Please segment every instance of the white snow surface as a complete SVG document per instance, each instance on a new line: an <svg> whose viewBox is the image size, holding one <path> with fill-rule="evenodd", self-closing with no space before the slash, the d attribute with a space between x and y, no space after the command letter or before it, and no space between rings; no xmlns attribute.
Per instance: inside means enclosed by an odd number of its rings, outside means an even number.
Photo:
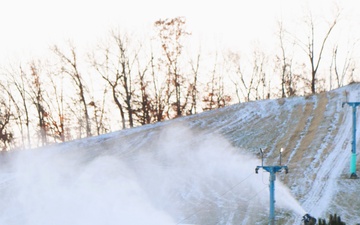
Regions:
<svg viewBox="0 0 360 225"><path fill-rule="evenodd" d="M281 162L289 168L288 175L281 171L276 174L275 192L276 224L292 225L301 223L302 216L307 213L317 218L328 218L329 214L337 213L348 225L360 223L360 197L358 193L360 186L360 179L349 179L350 158L352 135L352 108L341 103L348 101L360 101L360 84L355 83L332 91L311 96L248 102L173 120L120 131L52 146L47 148L17 151L0 154L0 224L9 225L113 225L166 225L185 224L208 225L246 225L267 224L269 213L269 173L260 169L258 174L254 173L256 166L262 165L259 149L264 149L264 165L279 165L279 148L284 148ZM356 138L359 144L359 134Z"/></svg>

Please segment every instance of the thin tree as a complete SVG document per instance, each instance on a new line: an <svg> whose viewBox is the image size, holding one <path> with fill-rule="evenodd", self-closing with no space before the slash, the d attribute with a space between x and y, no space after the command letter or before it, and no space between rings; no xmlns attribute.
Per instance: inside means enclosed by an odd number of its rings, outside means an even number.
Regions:
<svg viewBox="0 0 360 225"><path fill-rule="evenodd" d="M134 113L135 115L134 103L137 101L133 99L135 95L135 90L134 86L137 81L136 80L137 72L135 67L137 62L139 61L138 56L141 46L134 48L132 48L130 39L127 34L123 35L112 30L110 41L100 48L101 56L92 56L92 64L98 73L110 87L114 102L119 110L123 130L127 127L134 127Z"/></svg>
<svg viewBox="0 0 360 225"><path fill-rule="evenodd" d="M151 82L151 80L147 79L147 75L150 64L150 61L146 67L142 69L139 59L137 59L138 71L138 76L137 83L139 87L140 93L139 93L137 98L136 98L135 102L138 106L139 107L135 110L134 111L135 116L136 114L137 122L142 125L149 124L152 122L153 114L154 113L153 106L153 100L150 95L150 90L151 92L149 85Z"/></svg>
<svg viewBox="0 0 360 225"><path fill-rule="evenodd" d="M70 78L74 83L78 93L77 93L79 98L79 102L82 107L83 115L85 120L85 124L86 136L88 137L92 135L91 132L91 124L88 110L88 106L86 94L86 87L82 76L79 71L77 55L76 50L74 46L70 45L70 55L67 55L63 52L55 45L52 50L59 57L63 64L62 68L62 72L68 75ZM81 125L82 121L81 119L80 121L80 125Z"/></svg>
<svg viewBox="0 0 360 225"><path fill-rule="evenodd" d="M336 25L340 16L339 12L331 22L325 34L322 38L317 38L317 35L315 33L318 29L315 24L314 19L310 11L309 14L305 21L306 25L308 26L309 32L307 37L307 41L302 41L297 38L296 37L297 43L306 54L310 64L311 72L311 81L310 79L311 87L311 91L313 94L316 93L317 75L320 64L322 62L322 58L324 54L325 47L328 41L330 36Z"/></svg>
<svg viewBox="0 0 360 225"><path fill-rule="evenodd" d="M225 54L226 71L229 76L230 81L233 83L235 90L235 95L239 104L243 101L246 101L246 95L247 97L246 90L246 85L244 81L244 75L242 67L240 61L240 54L237 52L228 51L226 55Z"/></svg>
<svg viewBox="0 0 360 225"><path fill-rule="evenodd" d="M154 54L152 50L150 60L151 79L152 87L154 95L152 103L152 113L155 121L158 122L163 121L168 115L166 108L169 104L171 94L170 87L170 82L166 81L164 82L160 81L159 76L157 76L157 69Z"/></svg>
<svg viewBox="0 0 360 225"><path fill-rule="evenodd" d="M3 90L6 92L13 103L16 109L17 115L13 114L21 133L22 147L25 148L32 148L32 141L30 129L30 119L29 108L30 108L28 100L27 89L27 85L26 74L23 69L21 64L18 69L7 70L5 75L7 79L6 85L2 84ZM24 132L24 125L26 130Z"/></svg>
<svg viewBox="0 0 360 225"><path fill-rule="evenodd" d="M54 137L55 141L59 140L60 142L64 142L72 137L67 137L65 132L66 128L65 122L66 118L65 106L63 78L62 74L56 75L55 74L51 75L49 74L50 83L51 87L46 93L47 99L51 99L51 101L46 101L48 108L52 110L48 115L49 124L50 124L49 128L52 133L53 138ZM51 89L53 90L50 92Z"/></svg>
<svg viewBox="0 0 360 225"><path fill-rule="evenodd" d="M25 143L27 139L24 129L24 122L22 117L23 113L21 101L19 105L19 103L18 99L15 95L11 90L13 87L12 88L12 83L8 80L2 80L4 81L0 82L0 86L3 91L2 93L4 94L3 97L4 99L8 98L10 101L8 105L10 106L9 111L11 111L12 112L13 120L18 127L19 127L20 135L20 139L21 143L20 144L20 148L25 148ZM7 95L7 97L4 96Z"/></svg>
<svg viewBox="0 0 360 225"><path fill-rule="evenodd" d="M281 96L282 98L292 96L295 94L294 78L293 77L292 67L293 57L289 55L286 48L285 37L286 31L283 25L283 21L279 21L278 24L278 35L280 47L280 56L276 56L276 65L280 66L281 88ZM293 43L292 46L294 45Z"/></svg>
<svg viewBox="0 0 360 225"><path fill-rule="evenodd" d="M256 69L255 64L253 70L251 73L249 77L245 77L247 76L241 71L240 65L237 72L240 77L240 80L244 90L245 94L245 101L251 101L251 95L255 85L255 78L256 72L255 74L254 69Z"/></svg>
<svg viewBox="0 0 360 225"><path fill-rule="evenodd" d="M356 46L358 42L356 41L357 42L353 42L349 49L346 52L344 57L340 57L343 60L339 60L339 44L336 44L333 49L332 59L330 67L330 90L333 89L332 80L333 80L331 75L334 74L335 76L335 80L336 84L335 88L342 87L345 83L345 78L348 77L348 82L350 83L354 80L353 76L356 68L356 63L352 55L353 55L353 50L356 49Z"/></svg>
<svg viewBox="0 0 360 225"><path fill-rule="evenodd" d="M220 70L216 67L219 67L218 63L215 63L212 71L211 72L211 79L207 84L204 91L205 95L203 97L203 103L205 104L202 109L205 111L210 110L221 108L226 106L231 100L231 99L230 95L226 95L225 92L225 86L223 81L223 77L218 70Z"/></svg>
<svg viewBox="0 0 360 225"><path fill-rule="evenodd" d="M191 60L190 62L192 74L193 74L193 78L189 85L188 92L187 96L190 96L191 100L189 101L191 102L190 105L188 112L187 110L187 115L189 115L196 114L197 112L198 91L198 80L200 64L200 53L198 53L195 60Z"/></svg>
<svg viewBox="0 0 360 225"><path fill-rule="evenodd" d="M120 79L121 85L123 89L122 96L125 103L128 115L129 126L132 127L134 126L133 114L132 98L134 90L133 91L132 70L133 65L137 58L138 53L136 51L132 59L128 52L129 50L128 43L129 41L127 37L121 37L121 35L113 33L113 37L116 43L118 52L118 66L117 75Z"/></svg>
<svg viewBox="0 0 360 225"><path fill-rule="evenodd" d="M267 90L267 79L265 70L265 66L267 63L267 57L266 57L264 52L258 49L255 49L253 53L253 66L252 75L254 83L255 100L264 99L270 98L270 94Z"/></svg>
<svg viewBox="0 0 360 225"><path fill-rule="evenodd" d="M107 133L109 130L105 124L106 117L105 108L106 103L107 87L104 87L101 100L98 101L97 102L93 96L92 100L88 105L92 107L93 107L93 118L95 125L95 130L97 135L104 134L102 133Z"/></svg>
<svg viewBox="0 0 360 225"><path fill-rule="evenodd" d="M11 109L10 104L11 106L11 100L7 101L6 98L1 98L0 101L0 151L3 150L10 150L10 145L13 140L14 136L12 131L11 130L11 123L12 116Z"/></svg>
<svg viewBox="0 0 360 225"><path fill-rule="evenodd" d="M30 76L27 77L28 91L27 91L31 100L32 104L36 107L37 117L39 129L39 139L43 147L47 144L47 136L48 122L46 121L47 115L48 117L48 112L45 107L43 92L44 94L43 85L39 69L39 67L34 61L29 64L30 70Z"/></svg>
<svg viewBox="0 0 360 225"><path fill-rule="evenodd" d="M167 82L174 88L175 96L175 102L170 105L175 106L175 117L181 116L186 105L185 99L182 95L182 91L185 80L184 75L181 74L180 67L180 56L182 55L183 45L183 38L191 33L185 30L186 19L182 17L178 17L170 19L159 20L155 22L155 26L158 30L161 43L161 47L163 51L165 58L163 61L165 63L167 70L166 74L167 78Z"/></svg>
<svg viewBox="0 0 360 225"><path fill-rule="evenodd" d="M111 49L107 48L104 51L104 61L100 62L94 58L93 61L93 65L96 70L101 77L107 82L110 87L111 91L111 95L115 104L118 108L121 120L122 128L125 129L126 127L126 121L125 116L124 107L119 97L118 90L118 85L119 87L121 76L120 78L120 73L116 68L118 67L115 67L115 71L113 70L114 66L110 60L111 56L110 50Z"/></svg>

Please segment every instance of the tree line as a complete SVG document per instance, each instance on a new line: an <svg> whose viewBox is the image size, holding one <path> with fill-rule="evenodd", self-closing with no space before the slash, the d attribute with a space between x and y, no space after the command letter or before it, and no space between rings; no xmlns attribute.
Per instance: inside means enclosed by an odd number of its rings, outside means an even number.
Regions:
<svg viewBox="0 0 360 225"><path fill-rule="evenodd" d="M192 48L191 55L187 48L191 34L186 27L186 20L182 17L160 19L154 23L155 36L150 40L141 41L123 32L112 31L107 39L85 54L80 54L75 45L70 42L65 47L51 46L51 57L13 65L1 66L0 121L0 149L5 150L31 148L98 135L121 129L149 124L219 108L232 104L263 99L313 94L342 86L355 81L354 72L357 67L351 51L347 51L345 56L339 52L344 52L340 43L330 41L341 15L337 14L322 34L318 35L317 25L311 15L305 20L307 35L302 39L286 30L282 21L279 21L277 34L278 46L276 53L270 55L256 47L250 59L244 61L242 53L230 50L226 50L207 53ZM331 59L323 63L325 52ZM301 51L300 57L294 53L296 48Z"/></svg>

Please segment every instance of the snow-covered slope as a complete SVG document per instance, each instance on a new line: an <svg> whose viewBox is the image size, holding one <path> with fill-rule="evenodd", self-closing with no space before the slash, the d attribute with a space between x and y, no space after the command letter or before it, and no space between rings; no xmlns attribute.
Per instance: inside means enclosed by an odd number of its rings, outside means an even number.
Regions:
<svg viewBox="0 0 360 225"><path fill-rule="evenodd" d="M178 119L66 143L46 149L29 150L1 155L0 176L0 224L17 225L59 224L86 225L98 224L151 225L195 224L208 225L216 224L237 225L267 224L269 206L269 173L262 171L255 175L255 167L261 164L259 149L264 149L264 165L279 165L279 149L284 148L281 162L289 167L289 173L277 173L277 182L275 186L276 212L277 224L300 224L302 216L307 212L316 217L327 218L329 213L337 213L350 225L360 222L360 195L360 179L349 179L349 171L352 134L352 108L341 104L346 101L360 101L360 84L353 84L333 91L312 96L260 101L239 104L216 110Z"/></svg>

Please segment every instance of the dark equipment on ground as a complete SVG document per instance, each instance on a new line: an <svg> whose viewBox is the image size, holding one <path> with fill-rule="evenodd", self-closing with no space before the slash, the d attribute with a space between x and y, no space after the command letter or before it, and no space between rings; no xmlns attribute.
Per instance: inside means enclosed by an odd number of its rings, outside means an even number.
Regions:
<svg viewBox="0 0 360 225"><path fill-rule="evenodd" d="M304 221L304 225L315 225L317 220L315 218L308 214L306 214L304 215L302 220Z"/></svg>
<svg viewBox="0 0 360 225"><path fill-rule="evenodd" d="M332 215L331 213L329 216L329 222L327 223L325 219L319 219L318 224L319 225L346 225L346 223L341 221L340 215L339 217L337 214Z"/></svg>

